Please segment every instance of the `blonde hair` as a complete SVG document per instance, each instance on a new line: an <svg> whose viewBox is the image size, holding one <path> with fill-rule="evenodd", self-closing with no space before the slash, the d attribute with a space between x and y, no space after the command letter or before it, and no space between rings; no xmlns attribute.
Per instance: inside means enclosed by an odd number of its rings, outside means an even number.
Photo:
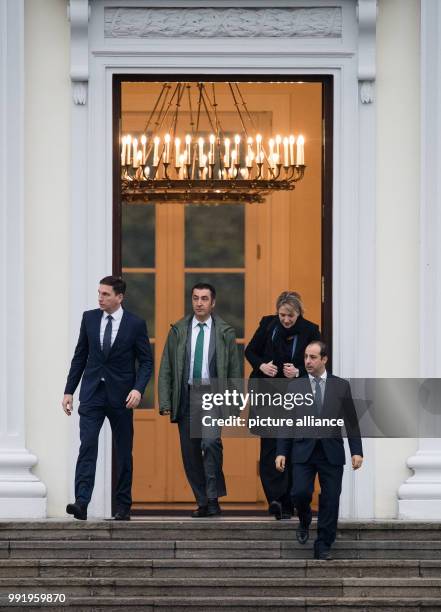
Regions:
<svg viewBox="0 0 441 612"><path fill-rule="evenodd" d="M277 299L276 303L276 307L277 313L282 306L286 305L293 309L297 313L303 317L304 310L303 303L300 294L296 292L286 291L281 293Z"/></svg>

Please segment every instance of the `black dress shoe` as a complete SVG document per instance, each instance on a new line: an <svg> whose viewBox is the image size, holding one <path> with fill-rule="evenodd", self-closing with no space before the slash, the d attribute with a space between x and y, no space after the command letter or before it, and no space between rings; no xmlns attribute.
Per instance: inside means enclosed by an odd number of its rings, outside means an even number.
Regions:
<svg viewBox="0 0 441 612"><path fill-rule="evenodd" d="M269 505L268 510L269 514L274 516L276 520L280 520L282 517L282 506L280 502L276 500L273 500Z"/></svg>
<svg viewBox="0 0 441 612"><path fill-rule="evenodd" d="M306 544L309 539L309 527L312 519L312 515L311 511L305 515L299 514L299 525L296 531L296 537L298 542L303 545Z"/></svg>
<svg viewBox="0 0 441 612"><path fill-rule="evenodd" d="M284 510L282 508L281 520L289 520L292 518L292 514L290 511Z"/></svg>
<svg viewBox="0 0 441 612"><path fill-rule="evenodd" d="M320 560L324 560L329 561L333 559L332 555L330 551L331 550L315 550L314 553L314 559Z"/></svg>
<svg viewBox="0 0 441 612"><path fill-rule="evenodd" d="M74 501L76 502L67 504L66 509L66 513L73 515L75 519L82 520L87 520L87 506L82 504L78 501Z"/></svg>
<svg viewBox="0 0 441 612"><path fill-rule="evenodd" d="M298 542L303 545L306 544L309 539L309 528L305 527L300 524L296 530L296 537Z"/></svg>
<svg viewBox="0 0 441 612"><path fill-rule="evenodd" d="M217 499L209 499L208 502L207 511L207 515L208 517L212 517L221 515L221 509Z"/></svg>
<svg viewBox="0 0 441 612"><path fill-rule="evenodd" d="M128 510L125 509L121 509L116 511L114 519L118 521L129 521L130 519L130 509Z"/></svg>
<svg viewBox="0 0 441 612"><path fill-rule="evenodd" d="M207 516L207 512L208 508L207 506L198 506L198 508L194 511L192 513L192 518L202 518Z"/></svg>

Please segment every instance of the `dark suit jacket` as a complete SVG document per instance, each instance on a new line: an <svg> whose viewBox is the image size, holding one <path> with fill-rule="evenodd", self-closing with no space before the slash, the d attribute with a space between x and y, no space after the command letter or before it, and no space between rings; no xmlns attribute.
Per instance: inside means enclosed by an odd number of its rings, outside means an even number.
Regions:
<svg viewBox="0 0 441 612"><path fill-rule="evenodd" d="M272 348L272 335L275 327L278 321L278 315L270 315L262 318L258 328L245 350L245 356L253 368L251 376L253 378L265 377L259 368L261 364L269 362L273 359ZM315 324L301 317L299 317L296 323L297 339L295 351L292 363L300 372L300 377L306 373L304 366L304 353L307 345L314 340L320 340L320 334L319 327ZM284 375L279 372L279 377Z"/></svg>
<svg viewBox="0 0 441 612"><path fill-rule="evenodd" d="M83 312L79 337L69 372L65 389L65 394L73 394L83 376L79 398L81 403L86 403L90 401L99 384L100 380L104 378L108 399L112 407L124 407L127 396L132 389L137 389L142 395L152 374L153 360L145 321L124 309L117 335L106 359L100 345L100 327L103 311L99 309ZM135 369L138 361L138 370Z"/></svg>
<svg viewBox="0 0 441 612"><path fill-rule="evenodd" d="M328 373L322 409L319 416L323 418L343 418L346 428L351 455L363 455L362 442L360 435L357 416L348 381ZM326 429L326 437L306 437L305 430L296 431L299 437L285 438L279 439L277 443L277 455L283 455L290 458L292 463L307 463L314 449L317 439L321 439L324 452L330 464L337 465L345 465L345 455L341 429L338 427L331 430ZM306 376L290 383L288 390L294 393L299 392L304 394L312 392L309 377ZM317 415L313 406L309 409L304 407L301 414L293 415L297 417L307 414Z"/></svg>

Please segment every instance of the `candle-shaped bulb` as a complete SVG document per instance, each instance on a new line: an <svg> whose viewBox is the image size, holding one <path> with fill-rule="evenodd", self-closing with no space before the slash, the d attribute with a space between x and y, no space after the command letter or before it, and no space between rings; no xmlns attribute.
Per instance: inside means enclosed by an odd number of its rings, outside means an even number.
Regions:
<svg viewBox="0 0 441 612"><path fill-rule="evenodd" d="M201 136L198 140L198 146L199 152L198 156L199 160L199 166L201 169L204 165L203 161L204 153L204 140Z"/></svg>
<svg viewBox="0 0 441 612"><path fill-rule="evenodd" d="M215 135L211 134L209 138L210 147L209 156L209 161L208 159L209 165L210 165L214 164L215 150Z"/></svg>
<svg viewBox="0 0 441 612"><path fill-rule="evenodd" d="M126 161L125 159L126 165L129 165L130 164L131 154L130 156L131 150L131 143L132 139L130 134L129 133L126 137Z"/></svg>
<svg viewBox="0 0 441 612"><path fill-rule="evenodd" d="M133 157L132 164L135 169L137 167L138 157L138 140L139 139L135 138L133 140Z"/></svg>
<svg viewBox="0 0 441 612"><path fill-rule="evenodd" d="M276 149L277 155L280 155L280 147L282 140L281 136L280 135L276 135L276 140L275 138L276 144Z"/></svg>
<svg viewBox="0 0 441 612"><path fill-rule="evenodd" d="M225 138L224 145L225 143L225 147L224 164L226 168L230 167L230 140L229 138Z"/></svg>
<svg viewBox="0 0 441 612"><path fill-rule="evenodd" d="M240 135L235 135L235 154L236 152L235 159L235 164L239 164L240 163L239 160L240 153L239 148L240 142L241 140Z"/></svg>
<svg viewBox="0 0 441 612"><path fill-rule="evenodd" d="M175 138L175 166L178 167L179 167L180 159L180 147L181 141L179 137Z"/></svg>
<svg viewBox="0 0 441 612"><path fill-rule="evenodd" d="M165 148L165 163L167 163L168 164L170 160L170 145L171 137L169 133L168 133L164 136Z"/></svg>
<svg viewBox="0 0 441 612"><path fill-rule="evenodd" d="M121 143L122 141L121 158L121 165L124 166L126 165L126 144L127 140L125 136L122 136Z"/></svg>
<svg viewBox="0 0 441 612"><path fill-rule="evenodd" d="M299 135L297 139L297 154L296 165L304 165L305 161L304 158L304 139L303 135Z"/></svg>
<svg viewBox="0 0 441 612"><path fill-rule="evenodd" d="M253 144L253 139L252 137L248 137L247 141L248 149L248 157L252 158L253 152L252 146ZM248 167L248 164L247 165Z"/></svg>
<svg viewBox="0 0 441 612"><path fill-rule="evenodd" d="M157 135L154 139L154 147L153 166L155 167L159 165L159 147L160 139Z"/></svg>
<svg viewBox="0 0 441 612"><path fill-rule="evenodd" d="M294 149L295 139L294 135L290 135L289 139L290 159L290 165L295 165Z"/></svg>
<svg viewBox="0 0 441 612"><path fill-rule="evenodd" d="M142 153L142 162L140 162L144 165L146 161L146 145L147 139L145 134L144 133L141 137Z"/></svg>
<svg viewBox="0 0 441 612"><path fill-rule="evenodd" d="M286 136L283 140L284 156L283 166L288 167L289 165L289 140Z"/></svg>
<svg viewBox="0 0 441 612"><path fill-rule="evenodd" d="M188 165L192 164L191 163L191 151L190 147L191 143L191 135L187 134L185 138L186 146L186 152L185 150L186 156L185 163Z"/></svg>

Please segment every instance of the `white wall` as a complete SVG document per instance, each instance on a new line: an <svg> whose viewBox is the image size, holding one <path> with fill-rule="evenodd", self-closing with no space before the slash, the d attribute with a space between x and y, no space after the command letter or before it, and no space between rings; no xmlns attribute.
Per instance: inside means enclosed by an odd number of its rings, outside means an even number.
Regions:
<svg viewBox="0 0 441 612"><path fill-rule="evenodd" d="M68 354L70 271L69 263L70 149L70 123L71 91L69 73L69 26L66 10L67 0L27 0L25 4L25 143L26 151L23 169L25 184L26 236L25 279L26 321L25 339L26 353L26 443L29 450L37 455L39 460L35 472L48 487L48 516L64 515L66 502L70 491L69 453L70 449L69 430L72 424L62 411L60 406L69 358Z"/></svg>
<svg viewBox="0 0 441 612"><path fill-rule="evenodd" d="M417 377L419 372L419 225L420 87L420 0L379 0L379 11L377 31L377 235L377 377ZM376 490L375 513L378 518L397 517L397 490L409 473L404 461L416 450L416 440L376 440Z"/></svg>

